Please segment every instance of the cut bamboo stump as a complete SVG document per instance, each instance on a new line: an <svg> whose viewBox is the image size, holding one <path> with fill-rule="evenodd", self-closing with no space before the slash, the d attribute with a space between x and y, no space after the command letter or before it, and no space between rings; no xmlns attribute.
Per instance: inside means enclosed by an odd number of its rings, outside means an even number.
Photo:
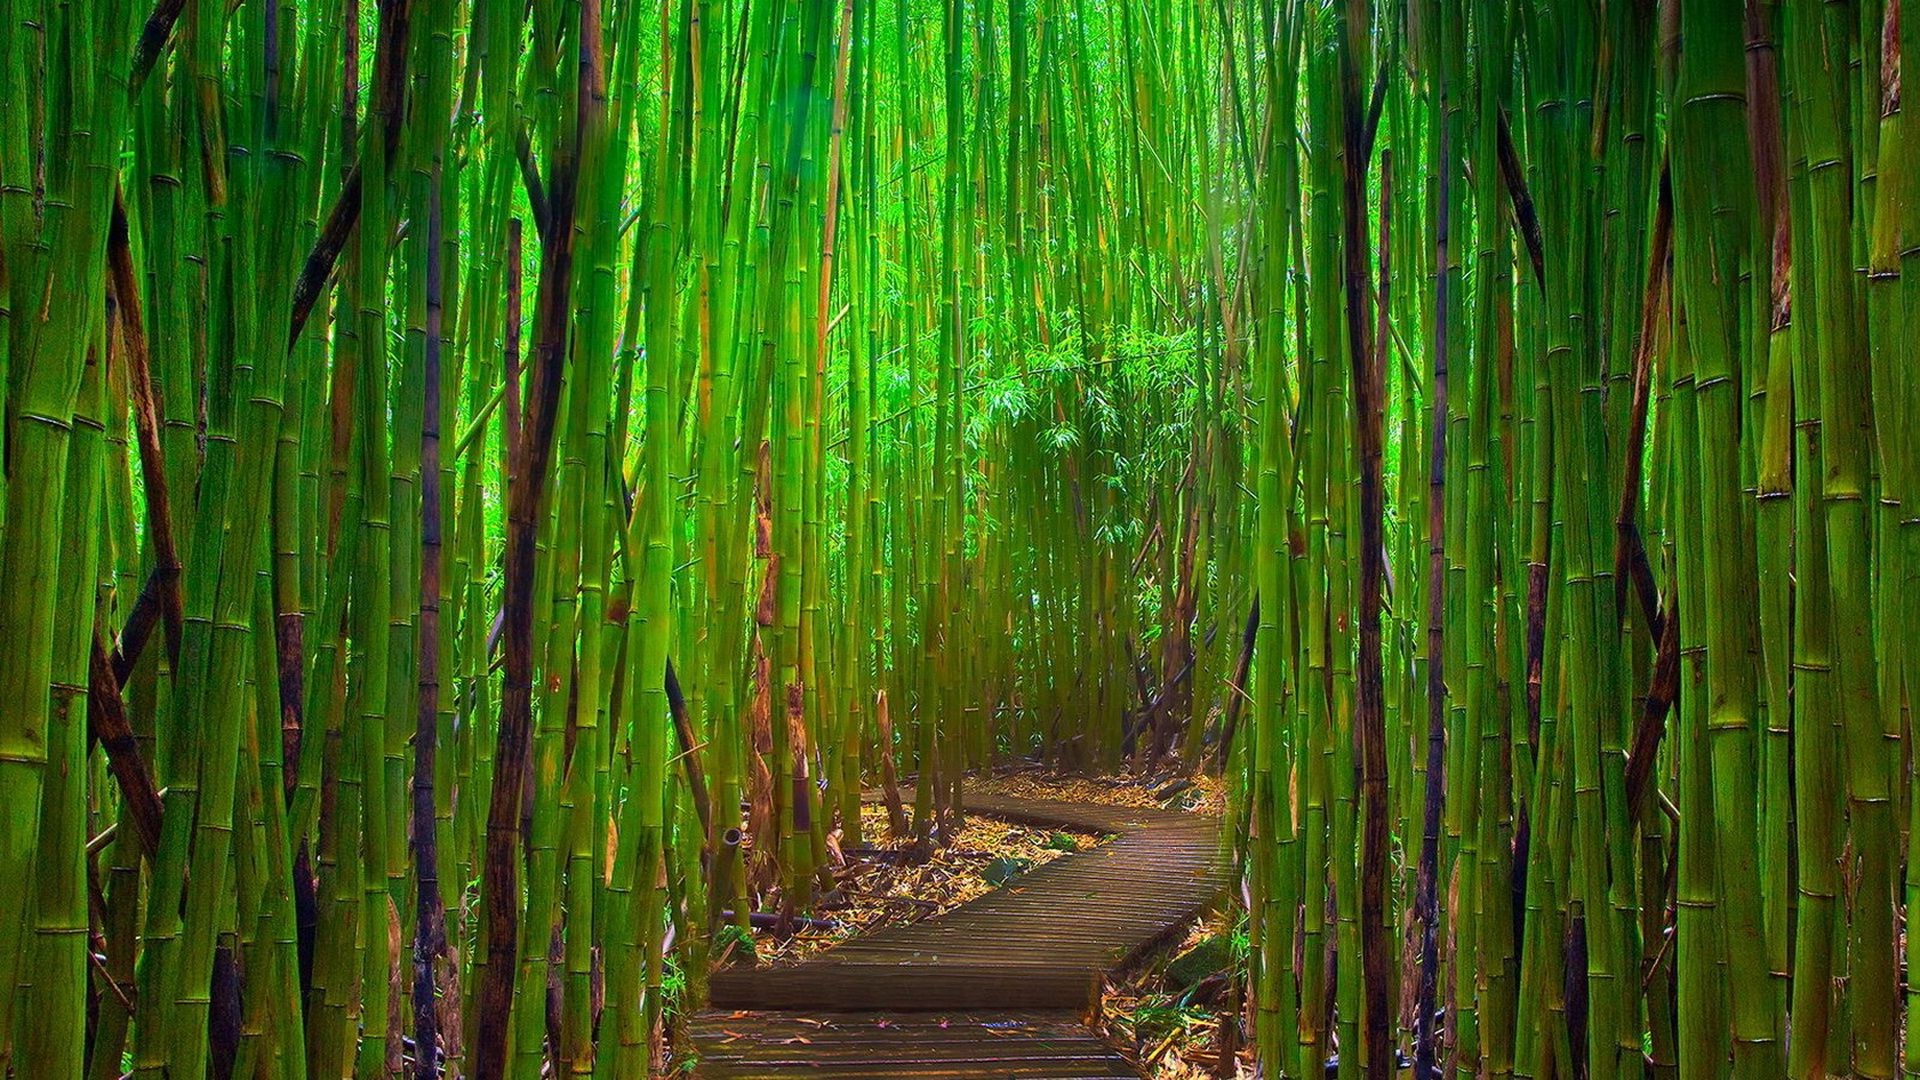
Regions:
<svg viewBox="0 0 1920 1080"><path fill-rule="evenodd" d="M701 1057L695 1075L723 1080L815 1074L839 1077L1138 1077L1140 1071L1086 1028L1080 1019L1098 999L1102 977L1139 961L1217 902L1227 885L1216 819L1177 812L968 793L967 811L1034 826L1116 834L1117 838L1092 850L1057 859L943 915L858 938L802 964L717 971L709 983L713 1009L696 1019L693 1036Z"/></svg>

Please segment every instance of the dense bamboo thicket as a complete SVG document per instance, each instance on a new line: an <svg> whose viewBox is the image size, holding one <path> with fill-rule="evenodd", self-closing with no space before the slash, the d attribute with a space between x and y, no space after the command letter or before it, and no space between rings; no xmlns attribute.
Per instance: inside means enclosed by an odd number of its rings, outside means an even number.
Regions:
<svg viewBox="0 0 1920 1080"><path fill-rule="evenodd" d="M662 1011L695 1003L715 935L737 943L752 913L804 913L841 846L858 844L862 782L914 784L901 830L927 846L952 833L966 769L1031 754L1073 769L1197 759L1195 687L1219 688L1236 640L1194 614L1246 601L1227 565L1243 512L1204 481L1238 467L1237 346L1222 313L1224 198L1189 205L1228 152L1211 96L1219 29L1170 6L581 0L9 2L2 7L0 337L6 420L0 655L0 1073L28 1076L644 1075L662 1066Z"/></svg>
<svg viewBox="0 0 1920 1080"><path fill-rule="evenodd" d="M1888 1077L1920 1071L1904 916L1920 885L1912 745L1912 434L1916 144L1902 112L1901 67L1920 35L1895 2L1264 4L1266 124L1256 250L1259 524L1251 551L1260 604L1246 792L1260 1056L1271 1073L1316 1077L1337 1052L1339 1075L1797 1077Z"/></svg>
<svg viewBox="0 0 1920 1080"><path fill-rule="evenodd" d="M1066 770L1225 771L1252 959L1245 1012L1265 1076L1865 1077L1920 1074L1904 914L1920 894L1913 701L1920 611L1919 138L1902 111L1902 60L1920 41L1898 0L165 0L0 0L0 1075L44 1077L648 1076L668 1067L669 1015L696 1006L715 950L811 910L842 849L859 844L862 789L898 790L891 829L923 850L952 836L969 770L1028 757Z"/></svg>

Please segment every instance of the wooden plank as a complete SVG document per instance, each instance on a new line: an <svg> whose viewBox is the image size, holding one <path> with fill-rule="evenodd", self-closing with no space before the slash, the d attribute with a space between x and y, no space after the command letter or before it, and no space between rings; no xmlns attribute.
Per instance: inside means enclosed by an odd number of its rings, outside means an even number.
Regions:
<svg viewBox="0 0 1920 1080"><path fill-rule="evenodd" d="M943 1014L858 1013L819 1019L792 1013L704 1014L695 1026L695 1041L701 1057L693 1075L718 1080L772 1080L799 1074L851 1078L911 1077L929 1080L989 1077L1026 1077L1068 1080L1075 1078L1140 1078L1142 1071L1083 1025L1073 1013L1038 1011L1009 1013Z"/></svg>
<svg viewBox="0 0 1920 1080"><path fill-rule="evenodd" d="M1050 962L1030 963L961 960L917 963L838 961L810 963L778 968L717 971L710 977L710 1002L718 1008L801 1009L817 1011L900 1010L940 1010L998 1008L1013 1010L1079 1008L1091 1004L1098 989L1099 971L1091 965Z"/></svg>

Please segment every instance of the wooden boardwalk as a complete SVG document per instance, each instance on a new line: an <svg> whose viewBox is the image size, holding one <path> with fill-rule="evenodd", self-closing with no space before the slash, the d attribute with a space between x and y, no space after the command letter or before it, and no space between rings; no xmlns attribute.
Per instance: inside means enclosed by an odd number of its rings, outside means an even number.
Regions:
<svg viewBox="0 0 1920 1080"><path fill-rule="evenodd" d="M1216 902L1226 885L1215 819L1177 812L969 794L966 811L1038 826L1117 834L1108 844L1045 864L997 890L942 915L858 938L802 964L715 972L710 984L713 1009L696 1020L693 1037L702 1057L694 1075L732 1080L794 1076L958 1078L963 1077L1138 1077L1139 1071L1090 1032L1078 1019L1097 1001L1103 975L1125 967L1167 940Z"/></svg>

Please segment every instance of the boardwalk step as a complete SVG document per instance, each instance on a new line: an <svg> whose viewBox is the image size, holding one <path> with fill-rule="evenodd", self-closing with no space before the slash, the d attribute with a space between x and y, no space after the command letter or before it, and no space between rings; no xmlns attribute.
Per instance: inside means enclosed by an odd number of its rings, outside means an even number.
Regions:
<svg viewBox="0 0 1920 1080"><path fill-rule="evenodd" d="M715 972L710 979L710 1001L716 1008L809 1010L816 1011L1002 1009L1078 1009L1092 1004L1098 991L1100 972L1090 964L1030 963L824 961L770 969L739 969Z"/></svg>
<svg viewBox="0 0 1920 1080"><path fill-rule="evenodd" d="M1032 1077L1053 1079L1141 1077L1139 1069L1087 1029L1075 1013L1039 1012L946 1015L863 1013L818 1018L790 1013L739 1015L707 1014L694 1035L701 1056L698 1075L719 1080L754 1080L803 1074L847 1078L924 1078Z"/></svg>

